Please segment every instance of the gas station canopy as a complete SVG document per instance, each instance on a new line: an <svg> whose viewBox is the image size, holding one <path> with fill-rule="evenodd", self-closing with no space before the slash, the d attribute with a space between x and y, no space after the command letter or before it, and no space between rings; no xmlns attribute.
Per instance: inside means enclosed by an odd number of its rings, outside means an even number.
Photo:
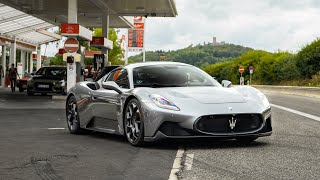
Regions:
<svg viewBox="0 0 320 180"><path fill-rule="evenodd" d="M86 27L102 27L101 19L103 13L108 13L110 17L109 28L128 28L133 27L131 23L122 16L137 16L160 17L175 17L177 13L174 0L78 0L78 23ZM32 15L52 24L58 26L62 23L68 22L68 1L66 0L0 0L2 3L20 10L28 14Z"/></svg>
<svg viewBox="0 0 320 180"><path fill-rule="evenodd" d="M35 45L42 44L48 42L54 41L60 39L60 36L56 34L47 31L46 29L56 26L46 22L38 18L32 16L8 6L0 3L0 33L1 37L13 39L15 38L20 41L28 43Z"/></svg>

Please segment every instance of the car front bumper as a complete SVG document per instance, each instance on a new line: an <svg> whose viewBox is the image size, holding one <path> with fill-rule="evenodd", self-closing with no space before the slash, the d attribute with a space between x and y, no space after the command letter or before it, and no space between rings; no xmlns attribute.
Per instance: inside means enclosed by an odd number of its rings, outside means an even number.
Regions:
<svg viewBox="0 0 320 180"><path fill-rule="evenodd" d="M56 85L49 83L44 83L49 86L46 88L40 88L36 86L38 85L28 85L27 90L28 88L28 92L35 93L63 93L65 92L65 88L64 86Z"/></svg>
<svg viewBox="0 0 320 180"><path fill-rule="evenodd" d="M179 111L175 111L158 108L157 106L151 103L146 103L143 105L143 109L145 132L145 141L155 141L167 138L181 139L198 138L217 138L232 139L238 137L257 137L270 136L272 132L271 109L270 108L262 110L258 113L256 112L244 111L240 108L238 112L233 112L233 114L244 114L244 112L247 114L257 114L261 116L261 120L260 124L257 128L246 131L236 132L231 131L215 133L205 132L200 131L196 128L196 124L200 117L208 115L222 115L231 115L230 113L226 112L213 113L209 111L201 110L201 106L199 109L192 112ZM229 128L229 123L227 120L227 128ZM212 105L215 106L222 106L221 105ZM216 109L213 106L212 109Z"/></svg>
<svg viewBox="0 0 320 180"><path fill-rule="evenodd" d="M270 136L272 135L272 131L263 133L250 134L238 135L226 135L222 136L206 135L185 136L168 136L164 134L160 131L158 131L155 136L151 137L146 137L145 136L144 141L148 142L152 142L159 141L165 139L190 139L207 138L225 139L232 139L240 137L261 137Z"/></svg>

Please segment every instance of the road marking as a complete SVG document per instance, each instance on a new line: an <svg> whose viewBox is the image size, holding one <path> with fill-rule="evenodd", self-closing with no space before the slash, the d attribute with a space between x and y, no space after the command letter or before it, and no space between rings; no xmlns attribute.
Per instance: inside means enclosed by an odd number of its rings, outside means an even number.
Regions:
<svg viewBox="0 0 320 180"><path fill-rule="evenodd" d="M187 153L186 158L184 165L184 169L187 170L191 170L192 168L193 161L194 157L194 154L188 154Z"/></svg>
<svg viewBox="0 0 320 180"><path fill-rule="evenodd" d="M183 148L179 148L176 155L173 165L169 178L169 180L178 180L178 177L176 173L180 171L182 165L181 164L181 163L183 156L185 150Z"/></svg>
<svg viewBox="0 0 320 180"><path fill-rule="evenodd" d="M64 130L66 128L48 128L48 130Z"/></svg>
<svg viewBox="0 0 320 180"><path fill-rule="evenodd" d="M299 111L285 107L273 104L270 104L270 105L279 109L281 109L295 114L309 118L320 122L320 117L309 114Z"/></svg>

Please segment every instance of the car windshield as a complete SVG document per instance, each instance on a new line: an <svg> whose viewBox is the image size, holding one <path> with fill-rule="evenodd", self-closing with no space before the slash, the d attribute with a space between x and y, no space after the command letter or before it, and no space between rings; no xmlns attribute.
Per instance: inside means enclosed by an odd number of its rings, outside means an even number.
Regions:
<svg viewBox="0 0 320 180"><path fill-rule="evenodd" d="M64 76L66 73L66 68L60 67L43 67L45 68L40 68L36 73L36 75L40 75L55 76Z"/></svg>
<svg viewBox="0 0 320 180"><path fill-rule="evenodd" d="M152 87L156 88L161 87L176 87L199 86L222 86L210 76L201 70L197 68L192 66L182 65L153 65L149 66L138 67L133 69L133 75L134 87Z"/></svg>

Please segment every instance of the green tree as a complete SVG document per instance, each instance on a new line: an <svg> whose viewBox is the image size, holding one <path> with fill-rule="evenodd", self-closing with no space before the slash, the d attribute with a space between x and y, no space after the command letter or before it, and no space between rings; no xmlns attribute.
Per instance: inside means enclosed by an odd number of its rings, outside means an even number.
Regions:
<svg viewBox="0 0 320 180"><path fill-rule="evenodd" d="M239 84L240 74L238 71L239 66L243 66L245 70L243 73L244 80L249 80L250 76L249 71L249 66L254 66L255 70L254 69L253 79L255 83L262 84L271 84L278 83L281 81L289 80L298 74L297 69L295 65L295 60L294 55L287 52L283 52L271 53L264 51L256 50L252 50L238 57L233 59L233 61L228 61L210 65L204 68L203 69L211 75L215 77L220 81L225 79L230 80L235 84Z"/></svg>
<svg viewBox="0 0 320 180"><path fill-rule="evenodd" d="M207 45L199 45L195 46L191 45L185 48L177 50L164 52L166 51L161 51L163 50L151 51L146 52L146 61L160 61L160 55L163 54L166 56L166 60L169 61L181 62L186 63L197 66L202 68L210 64L229 61L236 57L240 56L252 49L241 46L230 44L217 46ZM142 53L130 57L130 59L136 62L142 62Z"/></svg>
<svg viewBox="0 0 320 180"><path fill-rule="evenodd" d="M301 49L297 55L297 66L299 69L303 77L310 78L315 74L320 71L320 39L318 38L310 44Z"/></svg>
<svg viewBox="0 0 320 180"><path fill-rule="evenodd" d="M108 57L109 63L110 61L112 65L123 65L124 63L125 62L121 61L122 53L121 45L121 41L118 37L117 35L118 31L117 31L113 28L109 28L108 33L108 39L112 41L113 41L113 49L108 51ZM93 32L94 36L97 37L101 37L102 35L102 29L100 28L95 28ZM97 48L91 48L91 50L97 50Z"/></svg>
<svg viewBox="0 0 320 180"><path fill-rule="evenodd" d="M54 65L66 65L66 63L67 62L63 61L63 57L61 55L57 54L53 57L49 57L47 60L51 66Z"/></svg>
<svg viewBox="0 0 320 180"><path fill-rule="evenodd" d="M297 59L295 55L288 55L288 56L283 58L277 63L275 67L274 72L276 75L276 81L278 82L289 81L295 79L300 79L300 72L297 66Z"/></svg>

